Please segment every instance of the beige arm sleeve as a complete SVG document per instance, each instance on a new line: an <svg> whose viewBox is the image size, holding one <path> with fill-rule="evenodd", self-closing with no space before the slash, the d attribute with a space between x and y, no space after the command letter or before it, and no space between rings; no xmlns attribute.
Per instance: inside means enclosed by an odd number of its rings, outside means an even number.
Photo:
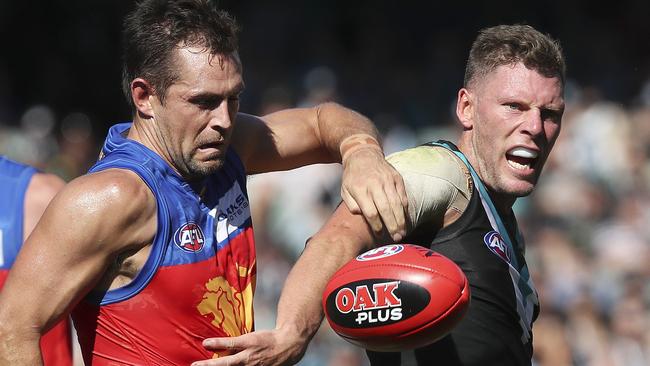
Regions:
<svg viewBox="0 0 650 366"><path fill-rule="evenodd" d="M409 231L421 224L434 221L442 221L441 218L453 211L459 214L465 210L471 196L472 186L469 173L463 163L450 151L442 147L424 146L420 146L392 154L386 158L403 177L409 202L408 213Z"/></svg>

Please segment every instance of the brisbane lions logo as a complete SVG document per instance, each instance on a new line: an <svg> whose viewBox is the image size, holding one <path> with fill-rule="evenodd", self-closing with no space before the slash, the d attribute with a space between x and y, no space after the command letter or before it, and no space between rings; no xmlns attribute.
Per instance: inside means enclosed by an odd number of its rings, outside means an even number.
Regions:
<svg viewBox="0 0 650 366"><path fill-rule="evenodd" d="M205 238L200 226L192 222L189 222L177 229L174 235L174 241L177 246L183 250L189 252L196 252L200 251L203 247L205 242Z"/></svg>
<svg viewBox="0 0 650 366"><path fill-rule="evenodd" d="M205 285L205 292L203 296L202 301L198 304L197 309L201 315L211 319L211 324L225 332L228 336L233 337L248 333L253 330L253 312L252 308L253 300L253 290L255 279L255 269L254 265L249 268L241 266L235 263L236 272L238 277L231 280L238 285L234 286L224 277L220 276L210 279ZM240 285L240 281L246 284L242 290Z"/></svg>
<svg viewBox="0 0 650 366"><path fill-rule="evenodd" d="M388 245L373 249L362 254L356 257L356 261L368 261L383 258L397 254L404 250L404 246L397 244L393 245Z"/></svg>
<svg viewBox="0 0 650 366"><path fill-rule="evenodd" d="M509 264L510 262L510 257L507 245L506 244L501 236L498 232L494 231L489 231L484 237L484 242L492 252L500 257Z"/></svg>

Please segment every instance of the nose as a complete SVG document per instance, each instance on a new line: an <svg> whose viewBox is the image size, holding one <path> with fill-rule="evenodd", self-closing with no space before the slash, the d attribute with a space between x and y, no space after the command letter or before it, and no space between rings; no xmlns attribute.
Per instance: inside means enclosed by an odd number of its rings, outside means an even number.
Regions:
<svg viewBox="0 0 650 366"><path fill-rule="evenodd" d="M543 122L541 112L539 109L533 108L528 111L528 112L525 116L525 120L522 125L522 130L523 132L532 136L537 136L543 133Z"/></svg>
<svg viewBox="0 0 650 366"><path fill-rule="evenodd" d="M232 107L228 101L228 99L225 99L220 102L218 106L212 110L210 118L210 127L217 130L222 129L229 129L232 125L232 121L236 112Z"/></svg>

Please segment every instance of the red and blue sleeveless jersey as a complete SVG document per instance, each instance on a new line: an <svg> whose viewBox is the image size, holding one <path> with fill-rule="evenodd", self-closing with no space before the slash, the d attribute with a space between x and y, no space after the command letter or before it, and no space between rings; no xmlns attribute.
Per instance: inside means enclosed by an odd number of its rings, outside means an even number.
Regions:
<svg viewBox="0 0 650 366"><path fill-rule="evenodd" d="M9 271L13 264L23 243L24 202L27 189L32 177L37 172L34 168L8 159L0 155L0 289L3 286ZM72 357L71 335L67 318L59 323L42 337L40 345L45 366L54 365L72 365Z"/></svg>
<svg viewBox="0 0 650 366"><path fill-rule="evenodd" d="M126 286L102 293L91 293L74 308L73 317L86 365L187 365L194 361L218 357L202 347L202 340L209 337L237 336L253 330L253 312L252 308L256 269L253 231L246 186L246 174L242 163L232 148L227 151L223 167L217 173L205 178L203 192L196 192L158 155L140 143L125 137L131 123L123 123L111 127L102 151L105 156L90 169L90 173L112 168L127 169L136 173L154 194L157 202L157 230L148 259L133 281Z"/></svg>

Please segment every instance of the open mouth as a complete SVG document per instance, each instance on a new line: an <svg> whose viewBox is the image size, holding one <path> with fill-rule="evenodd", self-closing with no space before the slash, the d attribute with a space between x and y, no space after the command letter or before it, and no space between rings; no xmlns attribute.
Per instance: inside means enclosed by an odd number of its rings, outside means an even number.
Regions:
<svg viewBox="0 0 650 366"><path fill-rule="evenodd" d="M203 160L211 160L218 159L225 154L223 143L208 143L206 144L199 145L195 152L199 154L198 156Z"/></svg>
<svg viewBox="0 0 650 366"><path fill-rule="evenodd" d="M519 170L524 170L531 169L537 161L538 156L538 152L534 150L529 149L522 147L516 147L506 152L506 157L509 165L513 168Z"/></svg>
<svg viewBox="0 0 650 366"><path fill-rule="evenodd" d="M218 149L220 146L220 144L214 143L208 143L210 144L205 144L200 146L199 148L202 149Z"/></svg>

